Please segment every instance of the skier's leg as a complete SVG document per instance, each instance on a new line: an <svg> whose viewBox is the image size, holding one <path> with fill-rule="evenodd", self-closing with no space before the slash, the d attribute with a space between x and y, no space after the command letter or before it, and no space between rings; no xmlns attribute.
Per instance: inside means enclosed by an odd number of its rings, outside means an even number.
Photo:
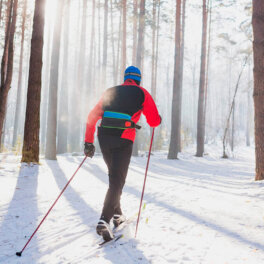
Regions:
<svg viewBox="0 0 264 264"><path fill-rule="evenodd" d="M123 186L124 186L132 152L133 142L128 140L117 138L118 142L114 145L117 147L111 149L110 153L102 151L103 155L104 155L104 159L110 161L110 163L108 167L109 171L109 187L105 198L104 205L102 213L101 218L108 223L109 223L114 214L122 214L120 203L120 199L122 192Z"/></svg>

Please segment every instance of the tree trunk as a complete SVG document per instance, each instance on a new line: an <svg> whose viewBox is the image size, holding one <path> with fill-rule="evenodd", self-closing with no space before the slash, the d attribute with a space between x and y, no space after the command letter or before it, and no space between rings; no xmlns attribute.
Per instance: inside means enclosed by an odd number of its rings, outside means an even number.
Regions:
<svg viewBox="0 0 264 264"><path fill-rule="evenodd" d="M122 18L123 16L123 20L122 43L122 59L121 76L121 83L123 80L123 75L126 68L126 20L127 4L127 0L122 0L122 9L123 13Z"/></svg>
<svg viewBox="0 0 264 264"><path fill-rule="evenodd" d="M132 64L135 65L136 65L136 61L137 45L137 34L138 18L138 0L133 0L133 45L132 60Z"/></svg>
<svg viewBox="0 0 264 264"><path fill-rule="evenodd" d="M153 91L155 91L155 97L156 95L157 79L157 70L158 62L159 46L159 39L160 23L160 0L158 0L158 10L157 25L156 42L156 48L155 63L154 72L154 76Z"/></svg>
<svg viewBox="0 0 264 264"><path fill-rule="evenodd" d="M205 85L205 94L204 110L203 119L204 127L206 123L207 109L208 95L209 81L209 68L210 64L211 46L211 35L212 17L212 1L210 0L208 0L209 16L209 20L208 37L208 44L207 51L206 68Z"/></svg>
<svg viewBox="0 0 264 264"><path fill-rule="evenodd" d="M116 77L117 75L116 63L115 46L114 34L113 17L113 5L112 0L110 0L111 12L111 37L112 47L113 63L113 81L116 85L117 81Z"/></svg>
<svg viewBox="0 0 264 264"><path fill-rule="evenodd" d="M152 13L153 17L152 22L152 48L151 65L151 93L154 100L155 102L156 98L156 88L154 84L155 80L155 66L156 56L155 58L156 52L156 30L157 26L156 17L156 12L157 0L153 0L153 8Z"/></svg>
<svg viewBox="0 0 264 264"><path fill-rule="evenodd" d="M80 31L81 36L80 45L77 62L77 73L76 86L73 90L72 110L71 129L71 146L70 151L80 151L80 147L81 125L81 119L82 111L81 104L78 102L82 102L84 86L84 67L85 59L86 37L86 20L87 4L87 0L83 0L82 18L81 25L81 33Z"/></svg>
<svg viewBox="0 0 264 264"><path fill-rule="evenodd" d="M35 6L31 44L30 67L29 71L28 90L27 99L26 116L24 134L24 141L22 155L22 162L39 162L39 135L40 117L41 83L42 60L43 46L43 41L45 10L45 0L39 0L35 2Z"/></svg>
<svg viewBox="0 0 264 264"><path fill-rule="evenodd" d="M40 137L40 142L41 146L40 150L44 153L45 149L46 141L47 118L48 106L49 83L50 75L50 71L51 51L52 42L51 40L52 34L51 30L52 30L53 25L49 24L48 26L47 33L47 38L46 45L47 45L45 57L45 61L43 69L43 77L44 75L43 81L41 99L42 97L41 104L40 125L40 132L41 130Z"/></svg>
<svg viewBox="0 0 264 264"><path fill-rule="evenodd" d="M236 105L234 100L234 103L232 115L232 126L231 141L231 150L233 153L234 149L234 144L235 128L235 111L236 107L235 107Z"/></svg>
<svg viewBox="0 0 264 264"><path fill-rule="evenodd" d="M251 113L251 84L250 86L251 80L251 67L249 62L248 71L248 82L247 99L247 113L246 130L246 146L250 146L250 137Z"/></svg>
<svg viewBox="0 0 264 264"><path fill-rule="evenodd" d="M24 46L25 26L26 18L27 4L27 0L25 0L23 8L22 20L21 31L21 46L20 50L19 69L19 73L17 89L17 101L16 105L15 114L14 128L12 146L14 147L17 141L18 131L18 124L20 119L21 109L21 103L22 97L21 99L22 84L23 66L24 50Z"/></svg>
<svg viewBox="0 0 264 264"><path fill-rule="evenodd" d="M56 160L56 152L57 154L56 148L57 144L56 140L57 136L57 102L59 74L60 49L61 43L62 14L64 4L64 0L62 0L57 2L57 9L56 17L54 25L52 50L50 72L49 95L48 113L47 120L46 142L45 159Z"/></svg>
<svg viewBox="0 0 264 264"><path fill-rule="evenodd" d="M142 61L144 50L144 38L145 20L145 0L141 0L140 3L140 12L139 19L138 38L137 50L136 61L136 67L138 67L141 71L142 74ZM138 138L136 137L133 147L133 156L138 156Z"/></svg>
<svg viewBox="0 0 264 264"><path fill-rule="evenodd" d="M177 159L178 153L180 150L180 143L179 138L180 140L181 126L181 101L182 93L180 89L180 77L181 71L180 67L181 61L181 4L181 0L177 0L176 12L176 16L175 39L175 48L174 69L173 90L172 101L172 105L171 128L171 136L168 157L168 159Z"/></svg>
<svg viewBox="0 0 264 264"><path fill-rule="evenodd" d="M256 173L255 180L264 180L264 102L264 78L263 80L264 72L264 18L264 0L253 0L253 19L252 19L254 38L253 46L254 58L254 94L255 122L255 141L256 163Z"/></svg>
<svg viewBox="0 0 264 264"><path fill-rule="evenodd" d="M141 0L140 3L140 11L139 20L138 37L137 53L136 58L136 65L139 69L143 70L141 69L142 65L142 59L144 51L143 52L144 40L145 20L145 0Z"/></svg>
<svg viewBox="0 0 264 264"><path fill-rule="evenodd" d="M67 153L68 126L69 118L68 119L69 114L68 107L68 93L69 88L68 81L69 81L68 76L69 72L68 65L69 43L69 38L70 34L69 30L70 22L70 0L67 0L67 2L64 7L64 15L65 13L63 20L64 20L63 31L64 53L63 51L63 69L62 71L63 75L60 92L59 114L58 127L57 151L57 154Z"/></svg>
<svg viewBox="0 0 264 264"><path fill-rule="evenodd" d="M3 54L1 66L1 73L0 96L0 142L2 142L1 139L3 132L3 128L6 112L6 108L8 93L11 87L13 72L14 42L14 36L16 27L17 7L18 0L12 0L10 4L9 16L6 34L5 40L5 44Z"/></svg>
<svg viewBox="0 0 264 264"><path fill-rule="evenodd" d="M121 21L122 16L120 14L119 22L119 26L118 41L117 52L116 67L116 79L115 84L117 83L118 77L120 73L119 69L119 65L120 61L119 62L120 54L121 38L121 25L122 19Z"/></svg>
<svg viewBox="0 0 264 264"><path fill-rule="evenodd" d="M92 76L93 60L93 56L95 56L94 48L95 44L94 46L95 25L95 0L93 0L92 5L92 19L91 28L90 43L90 47L88 63L87 83L87 86L89 90L93 87L92 84Z"/></svg>
<svg viewBox="0 0 264 264"><path fill-rule="evenodd" d="M186 0L183 0L182 5L181 24L182 22L181 33L181 49L180 54L181 52L180 73L180 85L179 83L180 88L179 88L181 92L180 93L182 98L183 77L184 61L185 42L185 21L186 15L185 17L186 9ZM181 132L179 132L178 135L179 138L178 139L179 152L181 152ZM181 125L181 113L180 115L180 127ZM182 100L181 98L180 100Z"/></svg>
<svg viewBox="0 0 264 264"><path fill-rule="evenodd" d="M208 14L207 9L206 0L203 0L203 23L202 34L201 55L201 63L200 72L199 93L198 105L197 126L197 149L196 156L198 157L202 157L204 153L204 149L205 127L204 109L205 99L205 78L206 74L207 42L207 16Z"/></svg>
<svg viewBox="0 0 264 264"><path fill-rule="evenodd" d="M3 0L1 0L0 3L0 22L1 24L2 16L2 10L3 4Z"/></svg>
<svg viewBox="0 0 264 264"><path fill-rule="evenodd" d="M107 50L108 46L107 44L108 26L108 0L105 0L104 9L104 31L103 48L103 57L102 74L102 89L105 89L106 81L106 76L107 58Z"/></svg>
<svg viewBox="0 0 264 264"><path fill-rule="evenodd" d="M234 94L230 109L226 125L224 132L223 143L223 154L222 158L228 158L227 154L226 153L226 141L227 135L229 128L230 121L231 115L234 110L235 101L237 93L239 86L240 80L244 69L247 63L248 57L246 57L243 65L239 75L238 78L236 85Z"/></svg>

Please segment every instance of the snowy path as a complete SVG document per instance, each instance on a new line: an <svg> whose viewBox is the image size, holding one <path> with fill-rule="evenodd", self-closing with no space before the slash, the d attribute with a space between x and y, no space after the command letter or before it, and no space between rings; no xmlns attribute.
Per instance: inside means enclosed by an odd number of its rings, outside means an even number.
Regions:
<svg viewBox="0 0 264 264"><path fill-rule="evenodd" d="M166 160L165 154L155 154L151 159L144 200L145 205L140 222L137 239L134 239L135 223L129 225L122 230L125 236L118 243L98 249L97 244L100 240L94 230L99 217L108 182L105 166L101 156L97 156L85 163L28 246L20 259L14 255L16 251L20 251L25 243L84 157L59 156L57 161L41 160L41 166L21 166L19 157L0 153L0 263L55 263L129 264L140 263L205 263L216 264L233 263L238 264L245 263L264 264L264 182L254 182L254 151L250 148L244 148L241 155L233 159L223 160L212 154L201 159L188 154L182 154L179 161ZM127 216L135 215L138 209L146 162L146 157L132 159L126 185L123 192L122 205L124 212Z"/></svg>

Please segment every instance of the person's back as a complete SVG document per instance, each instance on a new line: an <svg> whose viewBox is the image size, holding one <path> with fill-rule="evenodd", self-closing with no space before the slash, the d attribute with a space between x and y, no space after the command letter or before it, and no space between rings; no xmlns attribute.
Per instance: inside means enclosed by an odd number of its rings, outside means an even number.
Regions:
<svg viewBox="0 0 264 264"><path fill-rule="evenodd" d="M101 150L109 171L109 188L106 195L101 216L97 226L97 233L103 236L104 240L111 240L113 236L109 223L112 218L115 226L121 223L125 219L122 213L120 202L120 198L127 174L129 164L132 153L133 144L136 134L136 129L141 129L137 124L142 112L146 117L147 121L150 126L155 127L161 123L161 118L154 102L150 94L142 87L140 87L141 73L136 67L130 66L125 70L124 84L113 87L106 90L97 104L89 114L86 127L85 140L85 156L93 157L95 149L93 144L94 138L95 126L98 120L102 119L100 126L98 128L98 138Z"/></svg>

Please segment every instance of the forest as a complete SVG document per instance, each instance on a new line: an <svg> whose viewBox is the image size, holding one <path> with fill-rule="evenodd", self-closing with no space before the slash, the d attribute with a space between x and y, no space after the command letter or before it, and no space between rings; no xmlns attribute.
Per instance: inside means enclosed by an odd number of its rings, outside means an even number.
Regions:
<svg viewBox="0 0 264 264"><path fill-rule="evenodd" d="M56 154L81 151L83 147L83 140L87 115L98 100L104 90L122 82L124 69L131 64L140 68L143 75L141 85L149 91L157 104L163 120L162 125L156 132L154 146L155 150L168 150L168 159L177 159L178 154L186 145L197 144L196 155L202 157L205 153L204 144L213 144L222 143L223 157L229 157L238 144L254 144L253 67L252 26L252 1L201 1L176 1L176 7L174 1L107 1L46 1L35 7L33 1L7 1L1 0L1 52L2 56L1 71L1 151L11 150L20 153L24 149L23 161L38 162L39 153L50 159L56 159ZM138 155L138 151L146 151L150 131L143 121L143 129L139 132L134 147L133 155ZM33 57L33 49L42 58L32 70L32 74L39 74L38 78L31 82L41 82L41 87L30 88L30 68ZM36 35L43 40L34 48L33 43L34 21L34 10L43 14L41 24L36 24ZM263 166L256 178L263 179Z"/></svg>

